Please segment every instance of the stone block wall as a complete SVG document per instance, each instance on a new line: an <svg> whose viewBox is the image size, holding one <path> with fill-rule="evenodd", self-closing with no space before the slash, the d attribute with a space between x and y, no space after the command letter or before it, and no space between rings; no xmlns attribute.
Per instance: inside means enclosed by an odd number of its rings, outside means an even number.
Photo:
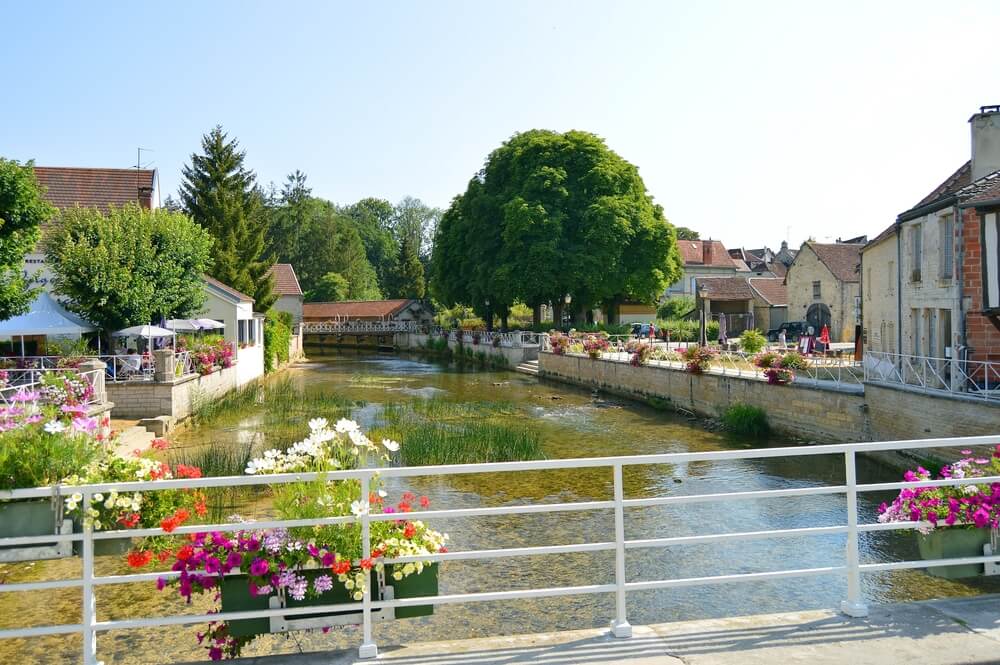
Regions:
<svg viewBox="0 0 1000 665"><path fill-rule="evenodd" d="M113 413L116 418L154 418L160 416L171 416L178 421L191 415L193 405L197 399L216 397L237 387L237 365L204 376L191 374L166 382L138 382L106 383L106 389L109 400L114 403Z"/></svg>

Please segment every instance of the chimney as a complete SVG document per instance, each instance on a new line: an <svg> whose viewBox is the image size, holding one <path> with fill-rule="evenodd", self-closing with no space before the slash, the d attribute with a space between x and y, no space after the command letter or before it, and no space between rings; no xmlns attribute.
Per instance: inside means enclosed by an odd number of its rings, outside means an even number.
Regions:
<svg viewBox="0 0 1000 665"><path fill-rule="evenodd" d="M711 265L713 260L713 243L711 239L703 241L702 245L703 249L703 265Z"/></svg>
<svg viewBox="0 0 1000 665"><path fill-rule="evenodd" d="M971 176L973 182L1000 169L1000 105L982 106L979 113L975 114L970 118L972 146L971 163Z"/></svg>

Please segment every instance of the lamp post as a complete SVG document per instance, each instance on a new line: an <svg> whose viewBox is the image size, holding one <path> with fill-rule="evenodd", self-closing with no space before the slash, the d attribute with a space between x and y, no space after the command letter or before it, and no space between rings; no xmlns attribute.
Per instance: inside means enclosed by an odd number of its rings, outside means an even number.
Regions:
<svg viewBox="0 0 1000 665"><path fill-rule="evenodd" d="M708 342L707 335L707 324L709 315L708 306L708 289L702 284L698 284L697 295L700 300L701 307L699 308L700 314L699 343L702 347L707 346Z"/></svg>

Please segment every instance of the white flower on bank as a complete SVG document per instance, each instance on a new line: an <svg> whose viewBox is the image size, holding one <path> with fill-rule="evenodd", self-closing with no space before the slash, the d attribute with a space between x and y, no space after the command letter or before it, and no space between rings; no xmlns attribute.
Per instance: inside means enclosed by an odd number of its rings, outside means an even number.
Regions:
<svg viewBox="0 0 1000 665"><path fill-rule="evenodd" d="M348 437L355 446L364 447L371 445L371 441L359 430L353 430L348 432Z"/></svg>
<svg viewBox="0 0 1000 665"><path fill-rule="evenodd" d="M351 512L356 516L368 515L369 510L369 505L367 501L354 500L351 504Z"/></svg>
<svg viewBox="0 0 1000 665"><path fill-rule="evenodd" d="M328 425L327 419L323 418L315 418L310 420L309 420L308 424L311 430L314 431L326 429Z"/></svg>
<svg viewBox="0 0 1000 665"><path fill-rule="evenodd" d="M400 444L396 442L389 439L383 439L382 444L386 449L392 452L397 452L400 448Z"/></svg>
<svg viewBox="0 0 1000 665"><path fill-rule="evenodd" d="M359 431L359 425L355 421L347 419L339 419L335 425L336 432L341 433L347 433Z"/></svg>
<svg viewBox="0 0 1000 665"><path fill-rule="evenodd" d="M66 426L61 422L53 420L44 425L44 429L47 433L52 434L58 434L63 432L66 430Z"/></svg>

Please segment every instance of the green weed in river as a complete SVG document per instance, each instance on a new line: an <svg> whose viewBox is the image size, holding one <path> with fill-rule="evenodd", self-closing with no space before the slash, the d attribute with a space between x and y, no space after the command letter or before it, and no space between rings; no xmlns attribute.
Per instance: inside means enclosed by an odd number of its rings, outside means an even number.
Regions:
<svg viewBox="0 0 1000 665"><path fill-rule="evenodd" d="M214 399L199 395L194 401L193 420L199 424L229 418L241 418L252 412L261 414L269 421L285 422L297 418L325 417L334 420L349 415L352 408L359 403L332 392L307 391L287 377L276 379L265 379L251 382Z"/></svg>

